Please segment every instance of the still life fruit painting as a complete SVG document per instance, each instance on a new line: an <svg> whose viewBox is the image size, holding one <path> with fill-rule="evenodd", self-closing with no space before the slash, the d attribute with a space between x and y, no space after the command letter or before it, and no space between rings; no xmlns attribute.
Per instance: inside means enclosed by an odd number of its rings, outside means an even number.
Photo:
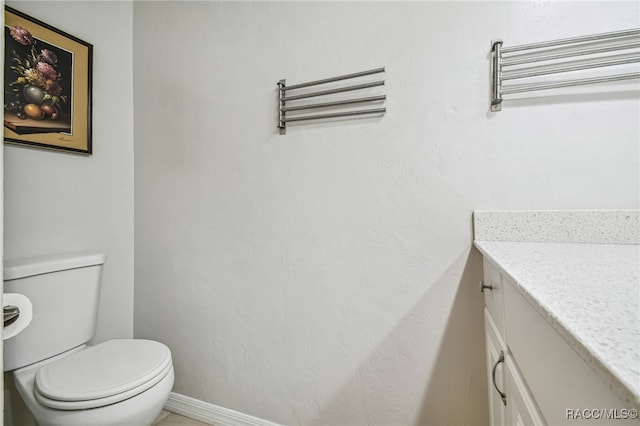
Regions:
<svg viewBox="0 0 640 426"><path fill-rule="evenodd" d="M7 6L5 10L4 125L4 138L8 142L50 149L59 149L91 154L91 72L92 46L87 43Z"/></svg>
<svg viewBox="0 0 640 426"><path fill-rule="evenodd" d="M7 65L15 77L5 81L5 120L13 124L13 130L19 134L56 132L71 133L71 110L70 106L72 57L71 53L33 37L29 30L17 25L5 28L6 49L11 53L11 60Z"/></svg>

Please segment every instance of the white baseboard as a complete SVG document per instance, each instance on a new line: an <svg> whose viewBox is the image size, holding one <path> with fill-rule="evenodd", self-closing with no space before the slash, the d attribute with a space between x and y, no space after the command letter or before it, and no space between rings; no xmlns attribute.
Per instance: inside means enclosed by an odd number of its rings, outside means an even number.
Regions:
<svg viewBox="0 0 640 426"><path fill-rule="evenodd" d="M164 409L175 413L210 425L221 426L282 426L275 423L246 414L212 404L179 394L171 392Z"/></svg>

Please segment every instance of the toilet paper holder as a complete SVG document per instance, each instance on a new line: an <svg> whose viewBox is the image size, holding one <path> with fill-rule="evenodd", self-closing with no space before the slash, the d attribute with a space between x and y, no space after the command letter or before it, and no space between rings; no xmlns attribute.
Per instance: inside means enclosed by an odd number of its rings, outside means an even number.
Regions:
<svg viewBox="0 0 640 426"><path fill-rule="evenodd" d="M20 314L20 310L17 306L7 305L3 307L3 321L4 327L6 327L11 324L13 323L19 318Z"/></svg>
<svg viewBox="0 0 640 426"><path fill-rule="evenodd" d="M30 300L25 295L17 293L2 293L3 307L3 320L4 328L2 331L2 340L6 340L12 338L23 331L31 322L33 318L33 306Z"/></svg>

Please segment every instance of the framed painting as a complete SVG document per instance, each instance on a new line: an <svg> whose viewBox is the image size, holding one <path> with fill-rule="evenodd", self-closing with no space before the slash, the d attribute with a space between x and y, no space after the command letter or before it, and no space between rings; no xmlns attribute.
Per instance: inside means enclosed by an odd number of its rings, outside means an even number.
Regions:
<svg viewBox="0 0 640 426"><path fill-rule="evenodd" d="M8 143L40 148L88 154L92 154L92 64L93 46L86 42L12 8L5 6L4 126L4 141Z"/></svg>

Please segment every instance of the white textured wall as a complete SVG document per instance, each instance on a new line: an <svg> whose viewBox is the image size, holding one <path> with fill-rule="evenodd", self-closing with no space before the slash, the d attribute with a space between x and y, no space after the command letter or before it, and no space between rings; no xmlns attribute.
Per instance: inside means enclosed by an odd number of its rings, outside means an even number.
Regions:
<svg viewBox="0 0 640 426"><path fill-rule="evenodd" d="M638 3L514 2L337 3L291 2L135 2L134 32L136 236L135 337L159 339L171 347L177 374L175 392L285 424L483 424L487 423L481 294L476 289L482 271L478 253L471 250L471 214L474 209L638 208L639 204L639 90L594 95L580 94L507 104L500 114L488 114L490 40L501 37L509 45L639 26ZM285 77L291 84L380 66L386 66L387 114L383 117L294 127L284 137L276 134L276 82Z"/></svg>
<svg viewBox="0 0 640 426"><path fill-rule="evenodd" d="M133 90L132 63L132 2L103 2L7 1L8 5L82 39L94 45L93 80L93 156L84 156L5 145L5 205L5 257L10 258L88 249L104 250L107 254L107 262L104 269L99 317L95 342L117 337L130 337L133 333Z"/></svg>

